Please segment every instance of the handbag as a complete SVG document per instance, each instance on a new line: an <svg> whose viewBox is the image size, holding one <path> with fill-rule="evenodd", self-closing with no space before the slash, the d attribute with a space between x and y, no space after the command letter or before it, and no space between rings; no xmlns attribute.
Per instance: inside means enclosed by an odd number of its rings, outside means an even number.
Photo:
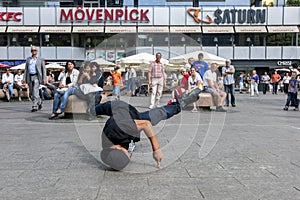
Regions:
<svg viewBox="0 0 300 200"><path fill-rule="evenodd" d="M84 94L84 95L94 92L103 91L103 89L97 85L95 83L94 85L90 84L82 84L78 87L80 87L80 89Z"/></svg>

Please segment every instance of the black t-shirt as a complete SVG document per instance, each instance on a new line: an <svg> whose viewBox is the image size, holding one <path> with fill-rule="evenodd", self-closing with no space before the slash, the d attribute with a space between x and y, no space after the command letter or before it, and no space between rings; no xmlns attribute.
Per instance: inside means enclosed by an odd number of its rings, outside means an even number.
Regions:
<svg viewBox="0 0 300 200"><path fill-rule="evenodd" d="M134 119L140 119L139 116L139 112L132 106L124 102L120 101L112 101L111 105L111 109L112 115L107 121L103 130L102 139L102 144L103 148L111 147L114 144L118 144L122 146L127 149L129 144L132 140L136 142L140 140L140 134L138 130L134 121Z"/></svg>

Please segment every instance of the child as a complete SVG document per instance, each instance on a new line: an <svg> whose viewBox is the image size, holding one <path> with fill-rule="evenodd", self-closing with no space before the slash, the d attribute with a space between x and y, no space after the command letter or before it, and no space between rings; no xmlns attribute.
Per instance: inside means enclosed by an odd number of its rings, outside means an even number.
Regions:
<svg viewBox="0 0 300 200"><path fill-rule="evenodd" d="M293 70L291 78L289 82L288 91L288 95L285 107L284 108L285 111L287 111L291 101L294 101L295 103L295 107L294 111L299 111L299 107L298 109L299 104L299 100L297 98L298 84L298 80L296 79L297 73L294 71Z"/></svg>

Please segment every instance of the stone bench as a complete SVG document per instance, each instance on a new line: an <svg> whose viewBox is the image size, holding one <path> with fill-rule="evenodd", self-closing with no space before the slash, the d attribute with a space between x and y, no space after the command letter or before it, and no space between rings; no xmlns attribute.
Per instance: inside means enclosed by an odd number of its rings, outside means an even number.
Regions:
<svg viewBox="0 0 300 200"><path fill-rule="evenodd" d="M2 88L1 90L0 88L0 99L4 99L6 98L5 93ZM21 96L21 98L27 98L27 91L22 91ZM19 93L18 93L17 89L14 88L14 91L15 97L10 97L13 98L17 98L19 97ZM47 89L49 94L51 94L53 97L52 91L49 89Z"/></svg>
<svg viewBox="0 0 300 200"><path fill-rule="evenodd" d="M200 107L207 108L211 107L212 106L217 106L215 105L214 105L213 98L211 94L207 92L202 92L199 94L199 98L197 102L196 101L196 105ZM219 99L220 101L220 98Z"/></svg>
<svg viewBox="0 0 300 200"><path fill-rule="evenodd" d="M86 114L87 107L87 103L86 101L79 98L75 95L71 95L68 97L68 101L64 111L67 114ZM107 101L107 96L103 95L102 96L101 103L103 103Z"/></svg>

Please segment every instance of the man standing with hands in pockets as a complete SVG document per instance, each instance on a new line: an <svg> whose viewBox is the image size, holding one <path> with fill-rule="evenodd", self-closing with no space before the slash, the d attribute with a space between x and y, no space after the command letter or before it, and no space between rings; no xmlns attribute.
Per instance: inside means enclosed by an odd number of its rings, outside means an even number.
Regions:
<svg viewBox="0 0 300 200"><path fill-rule="evenodd" d="M232 107L234 107L236 106L235 99L235 81L234 77L235 69L233 65L231 65L231 60L229 59L228 58L225 62L226 66L222 67L222 72L224 87L226 94L226 106L229 106L229 93L231 97L231 103Z"/></svg>
<svg viewBox="0 0 300 200"><path fill-rule="evenodd" d="M36 46L31 46L31 51L32 55L26 59L25 69L24 78L29 87L31 96L32 96L32 108L31 112L35 112L41 109L42 109L42 101L39 95L39 90L40 84L44 83L46 80L46 70L44 62L44 59L38 57L38 50Z"/></svg>
<svg viewBox="0 0 300 200"><path fill-rule="evenodd" d="M150 63L148 70L148 79L149 87L153 88L152 89L151 98L151 102L149 108L150 109L159 106L159 101L161 98L163 90L165 79L165 75L164 66L160 61L162 56L160 52L159 52L157 53L156 54L156 60Z"/></svg>

